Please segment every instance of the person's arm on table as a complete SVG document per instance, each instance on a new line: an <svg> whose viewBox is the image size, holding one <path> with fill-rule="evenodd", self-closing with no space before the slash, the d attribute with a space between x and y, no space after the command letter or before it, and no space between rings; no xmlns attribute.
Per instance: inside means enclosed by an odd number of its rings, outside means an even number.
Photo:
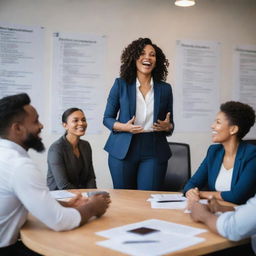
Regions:
<svg viewBox="0 0 256 256"><path fill-rule="evenodd" d="M204 187L207 186L208 182L208 166L207 161L209 150L209 148L207 154L207 155L197 170L194 174L189 180L186 184L183 189L183 191L185 195L188 199L192 199L189 197L192 197L195 201L195 199L199 200L200 198L199 194L199 190ZM187 193L190 191L192 193ZM197 190L192 190L195 189Z"/></svg>
<svg viewBox="0 0 256 256"><path fill-rule="evenodd" d="M219 204L216 198L214 197L210 197L208 200L208 205L211 212L213 213L222 212L233 211L236 209L232 206L228 206Z"/></svg>
<svg viewBox="0 0 256 256"><path fill-rule="evenodd" d="M109 206L110 202L111 202L109 194L106 193L102 194L97 194L89 198L83 197L82 193L77 193L75 197L74 197L68 201L59 201L60 204L65 207L69 207L74 208L78 210L81 216L81 221L80 225L82 225L87 222L90 218L94 216L101 217L106 211Z"/></svg>
<svg viewBox="0 0 256 256"><path fill-rule="evenodd" d="M110 197L108 194L97 194L93 196L85 203L75 208L79 211L79 212L81 216L81 220L80 225L82 225L88 221L92 216L100 217L104 214L109 206L110 202L111 202Z"/></svg>
<svg viewBox="0 0 256 256"><path fill-rule="evenodd" d="M87 202L81 197L82 200L74 200L73 207L64 207L53 198L45 184L44 178L40 170L29 160L24 160L28 162L21 165L24 170L23 173L19 172L20 168L18 168L12 180L14 190L20 200L28 211L50 228L56 231L70 230L79 226L85 223L93 216L99 217L104 214L110 202L109 195L103 195L101 194L91 198Z"/></svg>
<svg viewBox="0 0 256 256"><path fill-rule="evenodd" d="M195 201L199 201L200 197L199 191L197 187L190 189L186 192L185 197L186 195L187 199Z"/></svg>
<svg viewBox="0 0 256 256"><path fill-rule="evenodd" d="M219 216L214 215L210 210L210 206L201 204L197 202L191 202L191 213L190 215L193 220L197 222L201 222L205 224L209 227L211 231L215 232L228 239L234 241L238 241L242 239L250 237L256 233L256 221L255 216L256 198L255 196L249 200L248 200L246 204L236 207L236 210L233 206L233 212L231 208L222 208L222 210L228 210Z"/></svg>
<svg viewBox="0 0 256 256"><path fill-rule="evenodd" d="M218 200L223 200L223 198L221 196L221 192L215 191L200 191L199 193L199 197L203 199L207 199L211 197L213 197L217 199Z"/></svg>
<svg viewBox="0 0 256 256"><path fill-rule="evenodd" d="M200 222L206 224L213 232L218 233L216 226L217 218L219 218L212 213L211 212L208 206L194 201L194 202L191 203L190 208L191 206L191 211L190 215L195 222Z"/></svg>

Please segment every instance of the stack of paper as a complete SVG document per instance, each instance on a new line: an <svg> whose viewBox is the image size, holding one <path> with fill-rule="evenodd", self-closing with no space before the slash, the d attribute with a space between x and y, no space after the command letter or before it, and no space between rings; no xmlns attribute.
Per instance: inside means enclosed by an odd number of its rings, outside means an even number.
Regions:
<svg viewBox="0 0 256 256"><path fill-rule="evenodd" d="M129 255L144 256L149 256L161 255L182 249L196 244L204 241L204 239L195 236L199 234L208 231L204 229L195 228L188 226L178 224L161 220L153 219L148 220L123 226L99 232L95 234L105 237L110 239L96 243L99 245L111 249L116 250Z"/></svg>
<svg viewBox="0 0 256 256"><path fill-rule="evenodd" d="M184 195L180 193L175 193L177 194L151 194L151 198L150 198L146 201L150 201L151 203L151 208L171 209L182 209L186 208L186 197L182 196Z"/></svg>

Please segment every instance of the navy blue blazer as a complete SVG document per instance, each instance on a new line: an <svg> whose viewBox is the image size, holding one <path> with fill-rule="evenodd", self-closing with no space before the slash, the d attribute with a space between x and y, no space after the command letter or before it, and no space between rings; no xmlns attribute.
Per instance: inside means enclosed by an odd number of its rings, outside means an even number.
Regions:
<svg viewBox="0 0 256 256"><path fill-rule="evenodd" d="M231 182L231 190L221 192L221 197L226 201L232 202L238 204L242 204L246 202L249 198L255 195L256 191L256 146L254 145L241 142L238 148L233 169L233 174ZM216 191L215 187L215 183L221 167L223 161L224 153L224 148L222 144L214 144L209 147L206 157L196 172L184 187L184 194L190 189L196 187L200 189L208 186L209 191Z"/></svg>
<svg viewBox="0 0 256 256"><path fill-rule="evenodd" d="M136 82L128 84L121 78L117 78L115 81L113 86L110 91L104 115L103 123L107 128L111 130L111 133L104 148L109 154L118 159L124 159L128 151L133 134L128 132L117 132L112 130L113 126L116 121L123 123L127 122L136 114ZM154 115L153 120L155 123L158 119L163 120L166 118L166 114L170 112L171 122L173 125L173 100L172 89L170 85L164 82L154 82ZM169 146L167 141L166 136L171 135L173 131L173 129L169 132L155 132L155 142L157 155L160 161L165 161L170 158L171 154Z"/></svg>

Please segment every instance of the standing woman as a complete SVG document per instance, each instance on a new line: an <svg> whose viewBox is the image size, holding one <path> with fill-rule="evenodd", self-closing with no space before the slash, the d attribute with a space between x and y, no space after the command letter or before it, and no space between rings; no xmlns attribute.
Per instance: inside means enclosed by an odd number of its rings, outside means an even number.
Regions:
<svg viewBox="0 0 256 256"><path fill-rule="evenodd" d="M105 110L103 123L111 132L104 149L109 153L109 157L108 161L113 183L115 189L123 189L159 190L163 183L166 172L168 159L171 155L170 149L167 141L166 136L171 135L173 131L173 99L171 86L165 82L168 73L167 69L168 65L168 61L160 48L154 44L147 38L139 38L127 46L122 53L121 59L120 78L116 79L108 97L107 105Z"/></svg>
<svg viewBox="0 0 256 256"><path fill-rule="evenodd" d="M48 152L48 160L47 158L48 165L47 184L50 190L72 189L89 188L96 188L96 183L92 160L92 151L89 142L79 138L84 135L87 127L87 124L85 116L82 110L77 108L70 108L65 111L62 116L62 123L66 131L64 135L51 145Z"/></svg>

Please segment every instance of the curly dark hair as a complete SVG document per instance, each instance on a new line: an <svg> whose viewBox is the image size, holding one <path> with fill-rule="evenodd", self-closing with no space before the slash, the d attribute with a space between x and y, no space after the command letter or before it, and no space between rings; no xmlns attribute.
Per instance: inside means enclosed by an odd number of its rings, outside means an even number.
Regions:
<svg viewBox="0 0 256 256"><path fill-rule="evenodd" d="M220 110L226 115L231 125L237 125L239 129L237 135L238 139L240 139L240 140L249 132L250 128L254 125L255 121L255 112L253 108L247 104L235 101L229 101L225 103L224 103L220 106Z"/></svg>
<svg viewBox="0 0 256 256"><path fill-rule="evenodd" d="M13 122L23 119L27 114L23 107L26 105L30 104L30 100L29 96L25 93L20 93L22 94L18 94L4 97L0 100L0 136L4 137L8 134L8 129Z"/></svg>
<svg viewBox="0 0 256 256"><path fill-rule="evenodd" d="M140 38L136 40L135 40L124 49L122 53L121 58L120 77L122 78L129 84L133 83L136 79L137 72L136 65L136 61L140 56L142 52L146 45L150 45L155 49L156 55L156 65L152 72L153 79L158 82L162 81L166 81L167 75L168 75L168 71L167 69L169 65L169 63L161 49L156 45L152 43L152 41L148 38Z"/></svg>

